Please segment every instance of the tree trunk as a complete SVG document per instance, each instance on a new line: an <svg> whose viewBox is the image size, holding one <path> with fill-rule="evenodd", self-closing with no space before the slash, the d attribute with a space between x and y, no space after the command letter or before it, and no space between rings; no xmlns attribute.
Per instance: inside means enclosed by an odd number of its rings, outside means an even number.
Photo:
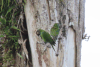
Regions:
<svg viewBox="0 0 100 67"><path fill-rule="evenodd" d="M81 53L81 46L82 36L84 32L84 13L85 1L83 0L27 0L25 7L25 13L27 24L29 38L31 50L32 60L33 67L80 67ZM42 52L43 52L45 48L43 47L46 47L40 44L37 44L37 42L42 42L40 37L36 35L36 31L39 29L42 29L50 33L50 30L54 24L55 23L59 23L61 27L60 28L60 32L54 48L55 48L56 52L60 53L59 54L58 56L55 56L55 53L52 48L47 48L47 50L43 55ZM59 36L62 39L60 40L59 41Z"/></svg>

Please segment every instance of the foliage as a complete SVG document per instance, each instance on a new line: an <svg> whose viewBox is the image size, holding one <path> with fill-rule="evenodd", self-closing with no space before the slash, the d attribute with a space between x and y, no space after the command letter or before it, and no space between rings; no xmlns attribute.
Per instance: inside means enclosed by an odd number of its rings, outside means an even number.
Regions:
<svg viewBox="0 0 100 67"><path fill-rule="evenodd" d="M17 55L23 59L23 58L18 52Z"/></svg>
<svg viewBox="0 0 100 67"><path fill-rule="evenodd" d="M3 32L1 33L0 33L0 37L4 38L4 44L2 44L3 49L5 49L5 54L3 58L4 59L4 63L6 63L6 61L14 61L11 59L14 59L14 55L13 55L17 50L18 52L18 50L20 47L18 43L18 39L20 36L19 35L19 31L21 31L21 30L17 28L17 20L19 16L20 12L21 10L22 12L22 10L21 6L24 6L22 2L22 5L21 5L17 2L15 1L17 0L0 0L0 32ZM23 1L26 2L25 0Z"/></svg>

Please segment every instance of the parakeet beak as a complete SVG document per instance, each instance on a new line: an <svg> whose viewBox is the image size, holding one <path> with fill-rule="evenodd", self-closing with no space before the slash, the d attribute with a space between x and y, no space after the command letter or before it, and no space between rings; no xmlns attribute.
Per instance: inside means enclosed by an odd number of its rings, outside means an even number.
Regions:
<svg viewBox="0 0 100 67"><path fill-rule="evenodd" d="M40 34L40 31L38 30L37 29L36 33L39 37Z"/></svg>

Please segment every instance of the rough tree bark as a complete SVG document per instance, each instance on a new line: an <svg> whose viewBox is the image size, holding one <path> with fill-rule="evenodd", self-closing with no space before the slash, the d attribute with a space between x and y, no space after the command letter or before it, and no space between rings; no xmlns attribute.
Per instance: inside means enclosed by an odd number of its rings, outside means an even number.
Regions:
<svg viewBox="0 0 100 67"><path fill-rule="evenodd" d="M33 67L80 67L81 53L81 44L82 38L84 31L84 13L85 1L83 0L27 0L25 7L25 13L27 24L29 38L31 50L32 57L32 61ZM41 42L41 38L36 35L36 31L39 29L43 29L50 33L50 30L54 23L59 23L61 26L60 32L58 37L59 37L63 38L59 41L57 39L56 44L55 48L57 53L58 45L58 41L59 43L59 53L58 57L54 55L56 54L55 53L52 48L47 48L47 50L44 54L40 53L44 50L44 46L40 44L37 44L37 42Z"/></svg>

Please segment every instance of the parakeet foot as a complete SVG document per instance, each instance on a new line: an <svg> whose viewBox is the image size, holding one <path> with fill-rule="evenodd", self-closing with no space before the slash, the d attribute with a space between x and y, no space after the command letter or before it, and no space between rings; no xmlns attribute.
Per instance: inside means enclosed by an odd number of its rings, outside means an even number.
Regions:
<svg viewBox="0 0 100 67"><path fill-rule="evenodd" d="M46 51L47 50L47 46L45 46L44 51L43 49L42 53L43 55Z"/></svg>
<svg viewBox="0 0 100 67"><path fill-rule="evenodd" d="M46 52L47 48L41 53L44 54Z"/></svg>
<svg viewBox="0 0 100 67"><path fill-rule="evenodd" d="M45 43L41 43L37 42L37 44L40 44L45 45Z"/></svg>
<svg viewBox="0 0 100 67"><path fill-rule="evenodd" d="M46 45L48 48L52 48L51 47L50 43L46 43Z"/></svg>
<svg viewBox="0 0 100 67"><path fill-rule="evenodd" d="M51 47L50 43L46 43L45 45L46 45L44 50L42 54L44 54L47 49L47 47L50 48L51 48Z"/></svg>

